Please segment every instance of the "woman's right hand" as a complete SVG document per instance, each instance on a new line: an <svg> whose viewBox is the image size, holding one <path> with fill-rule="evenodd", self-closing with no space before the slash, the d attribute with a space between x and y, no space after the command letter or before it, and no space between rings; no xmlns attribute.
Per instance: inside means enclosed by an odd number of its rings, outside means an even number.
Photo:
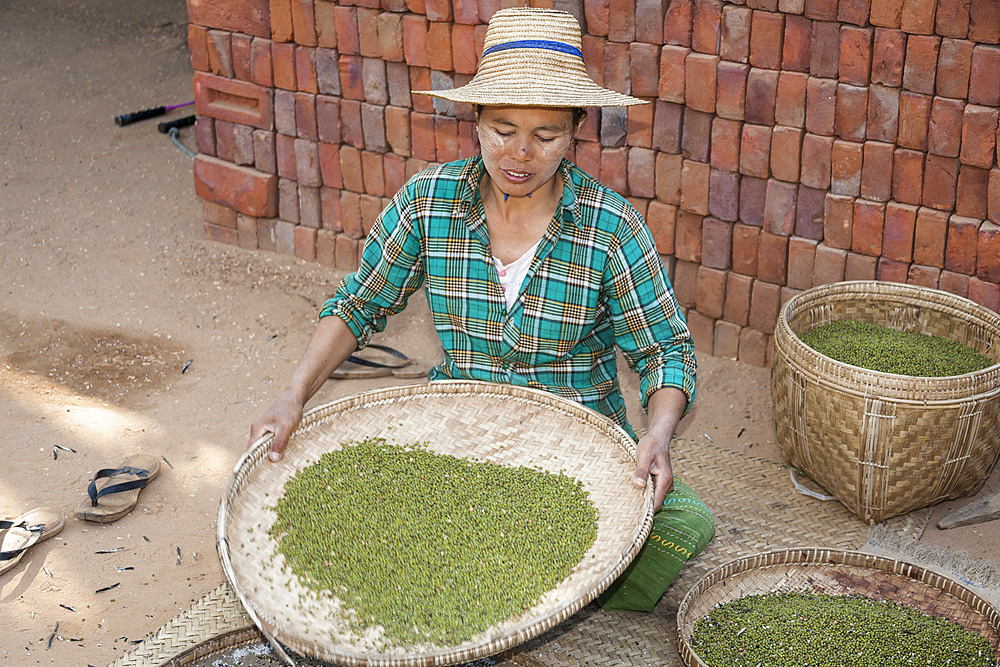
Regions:
<svg viewBox="0 0 1000 667"><path fill-rule="evenodd" d="M286 390L251 426L248 449L263 436L268 433L274 434L269 450L269 459L276 462L281 459L290 436L302 419L304 408L303 404L294 397Z"/></svg>

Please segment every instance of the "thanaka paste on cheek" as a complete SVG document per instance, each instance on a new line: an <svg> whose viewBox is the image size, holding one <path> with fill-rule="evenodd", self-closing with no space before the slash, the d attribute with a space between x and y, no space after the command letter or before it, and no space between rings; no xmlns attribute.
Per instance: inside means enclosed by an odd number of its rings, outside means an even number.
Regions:
<svg viewBox="0 0 1000 667"><path fill-rule="evenodd" d="M504 143L503 139L496 131L488 127L484 127L480 122L477 126L481 151L490 153L492 156L496 156L502 152Z"/></svg>

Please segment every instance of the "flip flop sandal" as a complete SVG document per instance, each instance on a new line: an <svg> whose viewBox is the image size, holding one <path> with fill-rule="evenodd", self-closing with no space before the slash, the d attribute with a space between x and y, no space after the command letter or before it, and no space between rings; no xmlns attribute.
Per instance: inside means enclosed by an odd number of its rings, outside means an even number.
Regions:
<svg viewBox="0 0 1000 667"><path fill-rule="evenodd" d="M329 377L333 379L352 379L385 377L391 375L398 378L426 378L432 366L429 362L411 359L404 354L390 347L371 343L367 348L378 349L403 361L399 364L386 364L352 355L337 369Z"/></svg>
<svg viewBox="0 0 1000 667"><path fill-rule="evenodd" d="M114 521L131 512L137 504L140 491L159 474L160 464L157 458L148 454L131 455L118 469L103 469L97 472L88 486L89 503L78 508L75 513L79 519L105 523Z"/></svg>
<svg viewBox="0 0 1000 667"><path fill-rule="evenodd" d="M61 531L65 524L65 516L60 512L52 508L39 508L28 512L11 521L0 521L0 530L6 531L0 544L0 574L4 573L17 565L23 557L25 552L35 544L51 537Z"/></svg>

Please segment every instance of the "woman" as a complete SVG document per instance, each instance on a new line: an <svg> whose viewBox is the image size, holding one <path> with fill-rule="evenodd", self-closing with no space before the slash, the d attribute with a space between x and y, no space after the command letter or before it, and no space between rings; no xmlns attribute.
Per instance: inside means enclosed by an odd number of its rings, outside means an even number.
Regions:
<svg viewBox="0 0 1000 667"><path fill-rule="evenodd" d="M674 485L668 450L675 427L694 397L695 361L690 336L678 309L647 227L624 198L605 188L563 158L585 118L583 107L641 105L642 101L597 86L586 73L581 52L579 25L569 13L522 8L499 11L489 23L480 69L468 85L452 90L415 92L476 105L481 156L430 168L411 178L376 221L366 243L359 271L347 276L321 312L321 320L287 389L251 427L251 443L269 431L274 434L269 457L279 460L290 434L302 418L304 405L343 361L385 325L385 317L402 310L409 295L423 284L445 356L431 372L429 379L472 379L531 386L573 399L610 417L635 436L626 419L616 368L616 345L641 378L642 403L648 413L648 431L638 442L634 483L641 488L652 475L657 508Z"/></svg>

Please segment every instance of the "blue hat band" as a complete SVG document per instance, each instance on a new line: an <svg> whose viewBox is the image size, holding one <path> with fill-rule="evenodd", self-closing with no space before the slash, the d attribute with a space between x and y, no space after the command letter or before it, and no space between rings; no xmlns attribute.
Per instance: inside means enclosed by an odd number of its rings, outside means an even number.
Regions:
<svg viewBox="0 0 1000 667"><path fill-rule="evenodd" d="M542 49L560 52L575 56L583 60L583 55L581 50L569 44L548 40L518 40L494 45L488 48L483 54L483 58L493 53L509 49L519 48L536 49Z"/></svg>

